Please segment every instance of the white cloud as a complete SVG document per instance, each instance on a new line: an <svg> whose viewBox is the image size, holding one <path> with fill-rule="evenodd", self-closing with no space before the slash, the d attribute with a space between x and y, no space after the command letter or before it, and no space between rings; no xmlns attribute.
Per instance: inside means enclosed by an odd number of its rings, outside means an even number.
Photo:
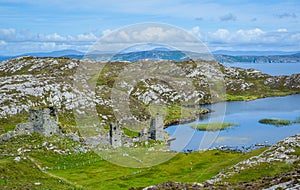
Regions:
<svg viewBox="0 0 300 190"><path fill-rule="evenodd" d="M103 36L108 35L112 32L113 32L113 30L107 29L105 30L103 30L102 33Z"/></svg>
<svg viewBox="0 0 300 190"><path fill-rule="evenodd" d="M258 28L254 28L256 29L246 30L238 30L236 33L236 38L238 39L235 39L239 41L246 42L257 41L261 35L263 35L265 32Z"/></svg>
<svg viewBox="0 0 300 190"><path fill-rule="evenodd" d="M207 33L205 37L205 41L211 49L216 50L216 49L237 50L271 50L292 51L298 51L300 48L299 42L300 40L300 32L290 32L286 29L279 29L275 31L264 31L259 28L253 28L255 29L230 31L226 29L219 29L214 32Z"/></svg>
<svg viewBox="0 0 300 190"><path fill-rule="evenodd" d="M221 41L228 42L230 41L232 37L230 33L227 29L218 29L217 31L212 33L208 33L208 36L209 40L217 41Z"/></svg>
<svg viewBox="0 0 300 190"><path fill-rule="evenodd" d="M142 24L131 25L122 29L110 32L105 31L106 35L98 43L98 44L92 47L91 51L103 51L118 52L128 48L136 45L140 45L149 43L156 44L160 44L170 48L181 50L189 51L202 52L202 53L207 52L207 48L202 44L197 36L191 34L191 32L195 34L200 31L197 27L193 28L192 31L185 31L185 30L169 25L157 23L146 23Z"/></svg>
<svg viewBox="0 0 300 190"><path fill-rule="evenodd" d="M18 30L10 28L0 28L0 39L9 42L21 42L25 41L38 42L72 42L85 41L89 42L96 41L101 37L97 37L95 34L91 33L86 33L75 35L62 35L58 33L46 34L41 33L35 34L28 30Z"/></svg>
<svg viewBox="0 0 300 190"><path fill-rule="evenodd" d="M0 28L0 39L5 39L3 40L9 39L7 40L14 38L16 34L16 30L12 28Z"/></svg>
<svg viewBox="0 0 300 190"><path fill-rule="evenodd" d="M84 34L78 34L76 37L77 40L80 41L97 41L99 39L95 34L91 33L86 33Z"/></svg>
<svg viewBox="0 0 300 190"><path fill-rule="evenodd" d="M199 38L206 43L206 45L212 49L229 49L233 50L242 49L260 50L254 48L277 50L296 51L300 49L299 40L300 42L300 31L289 31L285 28L281 28L271 31L265 31L259 28L248 29L230 30L224 28L218 29L213 32L204 33L198 25L187 31L172 26L160 24L145 24L141 27L131 27L120 30L104 30L102 34L105 38L98 37L95 33L85 33L74 35L63 35L58 33L42 34L35 34L27 30L19 30L11 28L0 28L0 55L15 54L21 54L26 52L49 51L68 49L73 49L81 51L87 51L96 42L100 41L101 46L95 46L95 50L112 51L118 51L137 44L152 43L164 44L175 49L188 50L199 50L201 44L198 40ZM195 49L186 49L186 47L191 48Z"/></svg>
<svg viewBox="0 0 300 190"><path fill-rule="evenodd" d="M0 46L4 46L8 44L4 41L2 40L1 40L0 41Z"/></svg>
<svg viewBox="0 0 300 190"><path fill-rule="evenodd" d="M284 28L279 28L281 29L277 29L277 32L288 32L288 30Z"/></svg>
<svg viewBox="0 0 300 190"><path fill-rule="evenodd" d="M203 39L203 35L201 33L200 27L198 26L193 27L191 30L188 31L188 32L193 35L201 39L202 40Z"/></svg>
<svg viewBox="0 0 300 190"><path fill-rule="evenodd" d="M300 38L300 32L292 34L290 39L295 42L298 42L299 44Z"/></svg>
<svg viewBox="0 0 300 190"><path fill-rule="evenodd" d="M40 41L65 41L66 39L66 37L64 37L56 33L52 33L54 34L46 34L48 35L43 34L39 34L37 39L35 40Z"/></svg>
<svg viewBox="0 0 300 190"><path fill-rule="evenodd" d="M31 52L36 52L51 51L67 49L73 49L81 51L85 51L94 43L99 39L95 34L91 33L86 33L74 35L62 35L58 33L43 34L41 33L35 34L28 30L19 30L11 28L0 28L0 55L14 55L26 53Z"/></svg>
<svg viewBox="0 0 300 190"><path fill-rule="evenodd" d="M230 32L229 30L225 29L218 29L217 31L208 33L207 40L208 38L208 41L220 42L224 42L228 43L233 42L251 42L256 41L258 40L260 36L261 36L266 33L265 32L258 28L254 28L256 29L244 30L238 30L234 32Z"/></svg>
<svg viewBox="0 0 300 190"><path fill-rule="evenodd" d="M106 35L104 40L107 42L122 42L135 43L158 42L178 42L195 41L195 39L188 31L168 25L156 23L147 23L143 24L138 24L126 27L109 33L105 31ZM194 31L195 33L195 28Z"/></svg>

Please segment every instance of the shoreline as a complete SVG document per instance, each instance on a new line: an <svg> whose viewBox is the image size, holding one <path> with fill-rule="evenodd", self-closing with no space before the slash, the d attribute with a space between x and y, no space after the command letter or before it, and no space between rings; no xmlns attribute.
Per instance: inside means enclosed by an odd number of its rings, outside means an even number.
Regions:
<svg viewBox="0 0 300 190"><path fill-rule="evenodd" d="M169 127L174 125L190 123L195 121L201 118L201 117L205 117L210 113L215 111L213 110L209 110L208 108L208 112L200 113L194 116L187 117L183 118L180 118L166 122L164 125L164 129L168 128ZM252 101L260 99L270 98L283 97L295 95L300 95L299 91L294 93L292 93L284 95L277 95L273 96L257 97L252 99L242 100L244 99L239 100L237 99L233 100L229 100L221 101L213 103L209 103L198 105L199 107L202 106L212 105L217 103L226 102L230 102L243 101L245 102Z"/></svg>

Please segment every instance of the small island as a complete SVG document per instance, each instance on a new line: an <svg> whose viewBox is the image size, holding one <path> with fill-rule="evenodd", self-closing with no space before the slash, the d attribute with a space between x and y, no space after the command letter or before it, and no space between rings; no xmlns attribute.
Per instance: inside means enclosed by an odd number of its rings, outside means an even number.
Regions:
<svg viewBox="0 0 300 190"><path fill-rule="evenodd" d="M277 119L262 119L258 121L260 122L258 123L265 124L266 124L278 126L285 126L290 125L293 123L289 120Z"/></svg>
<svg viewBox="0 0 300 190"><path fill-rule="evenodd" d="M203 123L197 124L192 125L192 128L199 130L206 131L213 131L222 130L236 126L238 126L238 124L237 123L227 122L211 122L207 123Z"/></svg>

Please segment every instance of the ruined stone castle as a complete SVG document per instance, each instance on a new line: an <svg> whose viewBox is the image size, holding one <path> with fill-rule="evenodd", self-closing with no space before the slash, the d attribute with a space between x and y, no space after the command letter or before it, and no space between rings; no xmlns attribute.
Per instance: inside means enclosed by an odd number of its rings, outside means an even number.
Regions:
<svg viewBox="0 0 300 190"><path fill-rule="evenodd" d="M126 138L118 122L114 125L112 124L110 125L109 138L110 145L114 148L120 147L125 144L129 144L133 142L144 141L148 141L149 139L162 141L166 140L165 133L163 130L164 125L163 124L163 117L157 113L156 117L152 118L151 117L149 132L147 128L143 128L139 134L139 136L134 138L135 139Z"/></svg>
<svg viewBox="0 0 300 190"><path fill-rule="evenodd" d="M54 134L60 134L61 132L60 128L58 124L58 119L57 110L53 107L46 107L44 108L30 109L29 112L28 118L28 122L26 123L18 124L15 129L15 132L21 134L19 133L24 134L34 132L40 133L44 135L45 136L50 136Z"/></svg>
<svg viewBox="0 0 300 190"><path fill-rule="evenodd" d="M58 119L57 110L53 107L46 107L42 108L34 108L29 110L28 115L28 122L19 124L16 126L14 130L0 136L0 140L7 140L15 136L20 135L29 134L33 132L36 132L41 134L45 136L50 136L54 134L62 134L62 133L58 124Z"/></svg>
<svg viewBox="0 0 300 190"><path fill-rule="evenodd" d="M51 136L55 134L66 135L68 136L68 134L63 134L58 123L58 117L57 110L53 107L45 107L41 108L33 108L29 110L28 115L28 122L19 124L15 127L14 131L11 131L0 136L0 140L7 140L13 137L20 135L29 134L34 132L39 133L47 137ZM108 144L108 143L114 148L125 146L131 146L135 142L148 141L149 139L162 141L166 140L165 134L163 130L163 117L157 114L156 117L151 118L150 127L142 129L137 137L130 137L124 134L119 122L110 125L109 132L105 138L99 141L99 143ZM80 136L76 136L77 142Z"/></svg>

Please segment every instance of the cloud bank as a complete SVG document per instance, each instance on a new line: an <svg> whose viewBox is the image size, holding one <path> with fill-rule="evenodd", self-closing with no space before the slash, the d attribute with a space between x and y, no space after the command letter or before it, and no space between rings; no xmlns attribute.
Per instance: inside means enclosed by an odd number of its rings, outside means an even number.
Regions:
<svg viewBox="0 0 300 190"><path fill-rule="evenodd" d="M139 42L150 41L148 42L163 41L178 41L179 44L182 41L186 42L195 40L196 39L184 39L189 35L185 35L171 28L168 29L155 26L144 27L143 30L129 31L123 31L113 34L119 36L113 36L110 29L104 30L101 35L90 32L74 35L63 35L56 32L48 34L40 33L34 33L29 30L20 30L12 28L0 28L0 55L8 55L8 51L12 55L14 55L31 52L43 52L67 49L72 49L82 51L86 51L95 43L100 40L102 36L107 35L111 36L105 38L108 44L111 43L121 43L134 41ZM257 50L269 50L275 47L282 51L299 50L299 44L294 42L300 42L300 31L296 32L295 31L291 32L284 28L279 28L273 31L265 31L259 28L231 30L223 28L218 29L212 32L203 32L199 26L195 26L186 32L192 34L206 44L212 51L220 49L229 50Z"/></svg>

